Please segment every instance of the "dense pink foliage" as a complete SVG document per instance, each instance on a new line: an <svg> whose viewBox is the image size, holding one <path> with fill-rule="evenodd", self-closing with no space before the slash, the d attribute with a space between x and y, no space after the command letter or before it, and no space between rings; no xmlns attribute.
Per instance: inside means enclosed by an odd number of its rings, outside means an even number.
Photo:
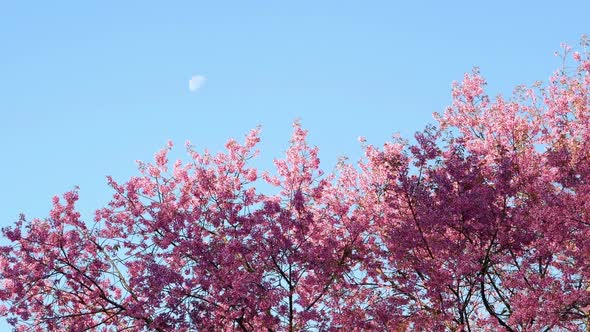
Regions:
<svg viewBox="0 0 590 332"><path fill-rule="evenodd" d="M122 183L108 178L115 195L109 205L96 211L94 223L82 221L75 207L78 196L76 189L56 198L48 218L26 221L24 217L3 232L11 244L0 248L0 310L18 330L181 331L262 331L342 330L411 331L584 331L589 329L590 297L590 60L586 54L566 52L578 68L557 71L546 86L518 87L513 98L487 98L484 79L475 71L453 86L453 104L437 118L438 124L416 134L414 144L397 137L380 148L364 144L365 158L354 166L341 161L333 174L324 175L319 166L318 149L307 145L306 132L296 122L290 146L272 174L250 167L249 160L257 155L258 130L249 133L242 144L230 139L223 154L197 153L187 144L190 161L169 163L167 154L172 144L156 154L154 164L140 164L141 175ZM275 195L261 193L256 186L276 187Z"/></svg>

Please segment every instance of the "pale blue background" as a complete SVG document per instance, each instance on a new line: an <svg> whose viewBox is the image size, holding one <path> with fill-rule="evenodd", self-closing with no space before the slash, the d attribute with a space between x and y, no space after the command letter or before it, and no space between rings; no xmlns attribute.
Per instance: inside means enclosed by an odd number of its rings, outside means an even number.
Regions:
<svg viewBox="0 0 590 332"><path fill-rule="evenodd" d="M171 138L179 147L172 156L182 156L184 140L189 139L200 149L220 150L228 137L240 138L252 127L263 125L262 155L257 165L270 168L272 159L280 155L288 143L292 121L298 117L310 132L310 142L318 145L324 167L330 171L340 155L358 158L362 152L356 138L363 134L371 144L381 144L396 131L406 136L432 121L431 112L444 110L450 102L450 85L476 64L487 78L491 92L509 94L514 85L546 79L561 63L553 54L564 41L576 46L581 34L590 32L588 1L407 1L313 1L93 1L0 1L0 182L0 226L10 225L22 211L30 217L46 217L51 197L79 185L83 215L90 220L93 209L102 206L112 193L103 178L109 174L122 180L136 173L135 159L147 160ZM208 77L202 89L191 94L187 81L197 73Z"/></svg>

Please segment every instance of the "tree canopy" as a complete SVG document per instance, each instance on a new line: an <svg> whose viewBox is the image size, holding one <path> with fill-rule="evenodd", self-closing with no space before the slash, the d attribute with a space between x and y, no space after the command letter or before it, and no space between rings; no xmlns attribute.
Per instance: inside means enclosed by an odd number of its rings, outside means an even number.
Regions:
<svg viewBox="0 0 590 332"><path fill-rule="evenodd" d="M75 205L79 197L76 189L55 198L47 218L27 220L23 215L14 226L2 229L10 244L0 247L0 311L18 331L90 330L105 331L311 331L362 330L395 331L423 330L434 331L587 331L590 327L590 76L590 60L587 53L581 54L565 47L563 57L576 68L562 67L545 84L518 87L511 98L489 98L485 91L486 82L476 69L452 87L453 104L412 140L397 137L379 147L362 142L365 155L358 163L339 162L335 172L325 173L320 167L318 148L308 145L306 131L296 122L287 155L275 161L276 170L269 172L252 167L250 160L258 155L259 130L249 132L242 143L230 139L219 154L200 153L187 144L188 161L169 162L168 153L173 144L156 153L153 163L139 163L139 175L122 182L107 178L115 194L107 206L97 209L93 220L83 220ZM273 195L260 191L261 182L278 188Z"/></svg>

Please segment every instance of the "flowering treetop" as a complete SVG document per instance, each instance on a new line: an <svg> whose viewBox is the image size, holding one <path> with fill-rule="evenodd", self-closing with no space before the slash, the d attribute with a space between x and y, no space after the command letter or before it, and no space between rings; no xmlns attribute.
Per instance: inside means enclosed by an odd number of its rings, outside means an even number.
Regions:
<svg viewBox="0 0 590 332"><path fill-rule="evenodd" d="M76 209L77 189L55 198L48 218L27 220L24 216L2 232L11 244L0 247L0 311L18 331L70 330L75 331L178 331L201 330L282 331L325 330L533 331L586 330L590 328L590 116L590 60L587 53L580 54L565 47L564 57L572 57L576 70L558 70L545 86L519 87L511 99L487 97L484 80L476 70L452 87L453 104L437 118L438 124L417 133L413 143L398 137L378 148L363 142L365 157L356 166L341 161L334 173L326 175L320 168L318 149L307 144L306 132L297 122L285 158L275 160L276 171L270 173L251 167L248 162L258 154L259 130L252 130L242 143L229 139L222 154L198 153L187 143L189 161L169 163L167 155L173 144L156 153L154 163L139 163L139 175L123 183L107 178L115 194L108 205L97 210L93 222L82 220ZM279 189L276 194L265 194L255 187L262 181Z"/></svg>

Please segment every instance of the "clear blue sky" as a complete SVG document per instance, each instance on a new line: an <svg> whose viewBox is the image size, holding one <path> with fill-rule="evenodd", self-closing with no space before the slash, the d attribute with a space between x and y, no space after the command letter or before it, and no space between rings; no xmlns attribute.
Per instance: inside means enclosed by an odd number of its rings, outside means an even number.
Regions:
<svg viewBox="0 0 590 332"><path fill-rule="evenodd" d="M339 1L96 1L3 1L0 5L0 136L1 158L0 226L10 225L22 211L30 217L46 217L51 196L80 185L81 209L86 217L112 195L104 176L109 174L121 180L136 173L135 159L148 160L170 138L178 144L175 156L182 156L184 140L189 139L200 149L220 150L228 137L240 138L252 127L263 125L261 166L266 166L286 148L293 120L298 117L309 131L311 143L318 145L325 169L332 169L338 156L346 155L356 160L361 151L356 137L364 134L370 144L381 144L396 131L406 136L432 121L431 112L442 111L450 102L450 84L478 65L494 93L510 94L513 85L546 79L561 62L552 55L562 41L575 45L583 33L590 33L590 2L516 1ZM207 78L199 91L189 92L189 78L198 74Z"/></svg>

